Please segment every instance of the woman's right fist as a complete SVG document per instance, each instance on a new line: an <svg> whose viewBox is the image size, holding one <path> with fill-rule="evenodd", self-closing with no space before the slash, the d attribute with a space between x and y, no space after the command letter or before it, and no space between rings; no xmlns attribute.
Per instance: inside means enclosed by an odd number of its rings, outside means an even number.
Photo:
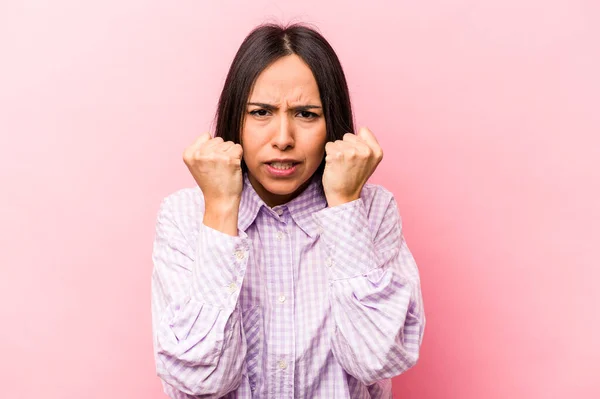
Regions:
<svg viewBox="0 0 600 399"><path fill-rule="evenodd" d="M194 143L184 150L183 160L203 193L206 202L215 202L240 200L243 185L241 163L243 151L241 145L229 141L225 142L221 137L212 138L210 133L204 133L196 139Z"/></svg>

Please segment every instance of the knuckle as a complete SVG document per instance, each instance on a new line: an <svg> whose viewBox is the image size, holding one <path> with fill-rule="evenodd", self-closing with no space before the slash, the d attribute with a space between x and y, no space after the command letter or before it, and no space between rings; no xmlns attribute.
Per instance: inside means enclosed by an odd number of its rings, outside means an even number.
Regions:
<svg viewBox="0 0 600 399"><path fill-rule="evenodd" d="M218 155L212 151L204 156L203 157L205 161L213 163L217 161L218 159Z"/></svg>

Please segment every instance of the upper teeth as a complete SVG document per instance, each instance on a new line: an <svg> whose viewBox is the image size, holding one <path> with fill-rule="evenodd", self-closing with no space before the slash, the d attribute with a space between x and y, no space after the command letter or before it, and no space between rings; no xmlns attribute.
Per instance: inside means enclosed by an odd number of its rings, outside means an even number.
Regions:
<svg viewBox="0 0 600 399"><path fill-rule="evenodd" d="M272 165L271 166L278 169L288 169L292 167L294 163L290 163L274 162L270 164Z"/></svg>

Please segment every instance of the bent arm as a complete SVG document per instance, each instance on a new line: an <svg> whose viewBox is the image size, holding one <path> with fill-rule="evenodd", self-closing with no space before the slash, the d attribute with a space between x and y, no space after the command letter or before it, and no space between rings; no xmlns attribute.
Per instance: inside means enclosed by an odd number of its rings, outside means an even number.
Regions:
<svg viewBox="0 0 600 399"><path fill-rule="evenodd" d="M175 399L192 397L217 398L237 389L241 381L243 361L247 350L246 342L241 323L240 309L236 308L248 258L249 240L247 236L231 236L201 224L195 248L191 246L175 222L171 203L167 198L161 205L156 224L156 232L153 249L152 306L153 341L157 375L162 379L166 392Z"/></svg>
<svg viewBox="0 0 600 399"><path fill-rule="evenodd" d="M424 333L425 319L418 269L402 235L400 218L394 198L389 194L385 199L378 193L373 206L380 207L380 215L372 220L368 220L365 202L361 199L321 211L314 216L322 230L322 238L327 256L326 262L330 280L330 298L334 323L332 350L335 357L345 370L366 385L401 374L416 364Z"/></svg>

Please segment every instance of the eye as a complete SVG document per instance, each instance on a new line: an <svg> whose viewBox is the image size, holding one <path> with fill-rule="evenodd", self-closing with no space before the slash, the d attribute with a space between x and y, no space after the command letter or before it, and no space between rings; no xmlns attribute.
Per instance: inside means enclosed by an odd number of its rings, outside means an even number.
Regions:
<svg viewBox="0 0 600 399"><path fill-rule="evenodd" d="M309 119L313 119L317 117L318 117L318 115L312 112L308 111L300 111L299 114L302 118Z"/></svg>
<svg viewBox="0 0 600 399"><path fill-rule="evenodd" d="M263 117L268 115L268 111L264 109L257 109L249 112L251 115Z"/></svg>

